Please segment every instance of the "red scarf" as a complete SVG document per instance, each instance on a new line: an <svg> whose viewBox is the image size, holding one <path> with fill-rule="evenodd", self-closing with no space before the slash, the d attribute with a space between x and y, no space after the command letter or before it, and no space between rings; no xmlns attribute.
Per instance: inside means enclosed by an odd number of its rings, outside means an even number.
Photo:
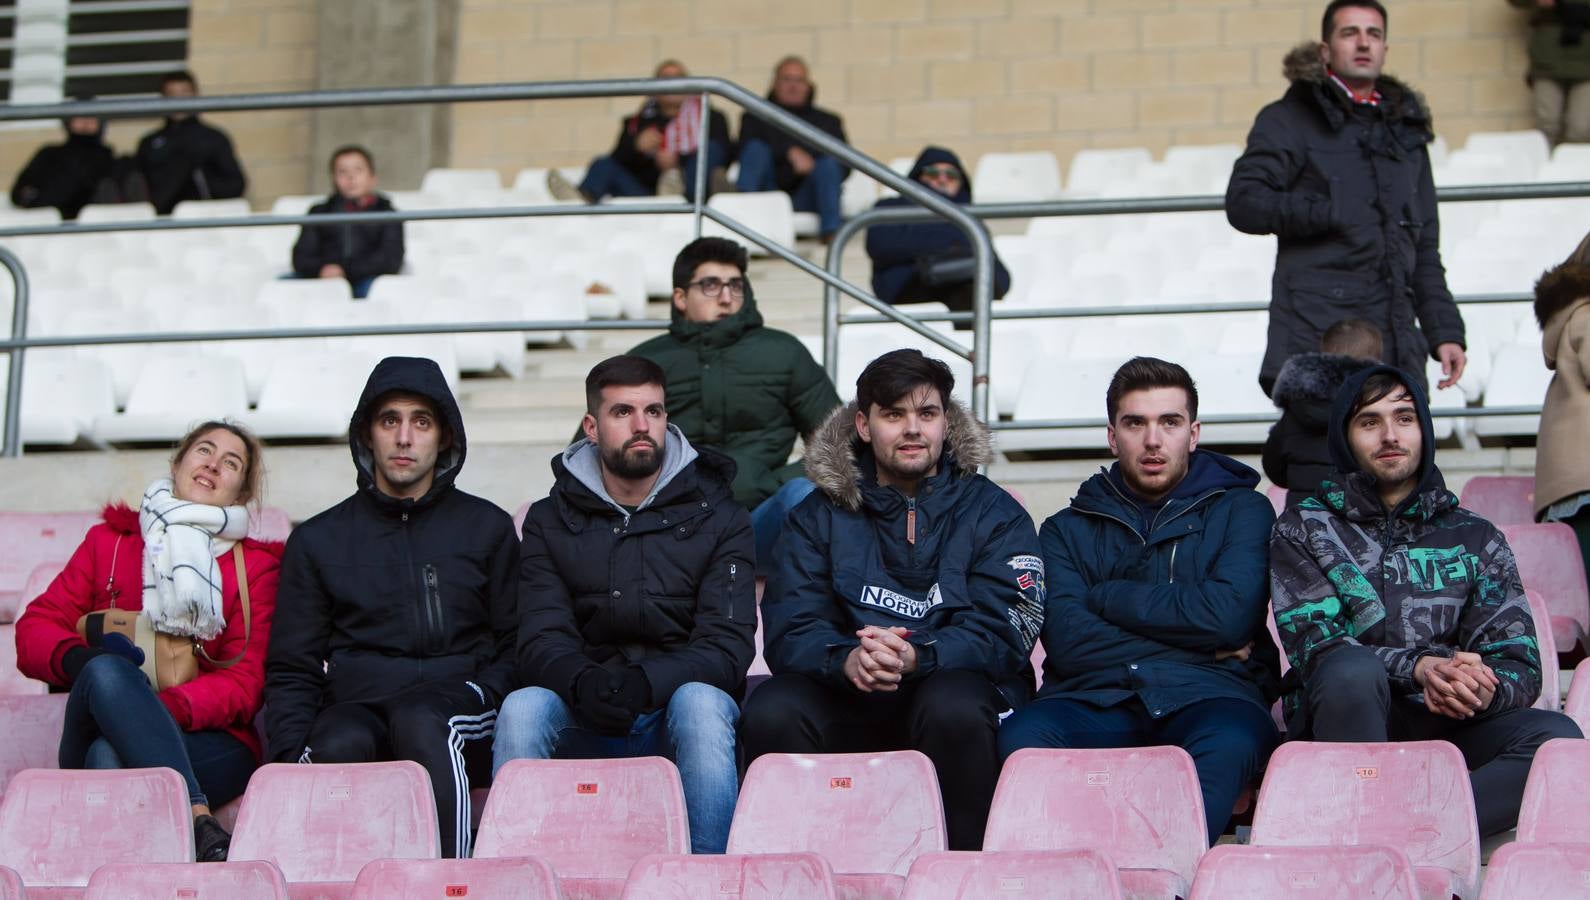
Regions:
<svg viewBox="0 0 1590 900"><path fill-rule="evenodd" d="M1327 74L1331 81L1343 90L1354 104L1378 107L1383 98L1382 94L1376 88L1372 88L1367 95L1362 95L1356 92L1327 67Z"/></svg>

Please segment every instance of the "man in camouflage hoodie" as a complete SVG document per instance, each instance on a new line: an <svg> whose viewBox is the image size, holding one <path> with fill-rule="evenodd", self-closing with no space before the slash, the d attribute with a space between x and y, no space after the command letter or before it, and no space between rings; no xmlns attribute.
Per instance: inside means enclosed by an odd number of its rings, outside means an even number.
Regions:
<svg viewBox="0 0 1590 900"><path fill-rule="evenodd" d="M1579 727L1560 713L1529 708L1540 692L1541 672L1535 629L1512 554L1498 528L1459 506L1434 463L1434 435L1426 399L1406 372L1376 365L1350 376L1336 394L1328 440L1337 475L1276 522L1270 549L1272 600L1281 642L1294 668L1286 707L1289 736L1325 741L1447 740L1458 747L1469 765L1481 834L1490 835L1514 827L1531 760L1540 745L1554 737L1581 737Z"/></svg>

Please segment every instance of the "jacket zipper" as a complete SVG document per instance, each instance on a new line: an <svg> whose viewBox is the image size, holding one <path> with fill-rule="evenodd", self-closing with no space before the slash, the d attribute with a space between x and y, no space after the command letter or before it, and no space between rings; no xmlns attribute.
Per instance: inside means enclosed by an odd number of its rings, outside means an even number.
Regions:
<svg viewBox="0 0 1590 900"><path fill-rule="evenodd" d="M435 626L429 604L425 596L425 586L421 577L419 584L415 584L416 569L412 545L412 537L409 526L410 514L404 511L400 516L404 538L405 566L412 585L417 588L420 594L419 601L423 618L420 624L423 630L416 648L420 653L426 653L434 643Z"/></svg>
<svg viewBox="0 0 1590 900"><path fill-rule="evenodd" d="M735 605L733 600L737 571L737 564L730 562L728 570L729 594L728 613L728 617L731 622L735 621L734 616Z"/></svg>
<svg viewBox="0 0 1590 900"><path fill-rule="evenodd" d="M439 653L443 649L442 640L443 622L444 618L439 587L439 577L435 564L426 564L422 569L425 594L427 615L430 631L431 645L429 649L433 652Z"/></svg>
<svg viewBox="0 0 1590 900"><path fill-rule="evenodd" d="M906 539L910 549L908 554L911 565L915 565L916 533L916 510L914 497L907 497L908 506L906 524Z"/></svg>
<svg viewBox="0 0 1590 900"><path fill-rule="evenodd" d="M1168 583L1174 583L1174 565L1177 549L1179 547L1180 537L1172 542L1169 562L1168 575Z"/></svg>

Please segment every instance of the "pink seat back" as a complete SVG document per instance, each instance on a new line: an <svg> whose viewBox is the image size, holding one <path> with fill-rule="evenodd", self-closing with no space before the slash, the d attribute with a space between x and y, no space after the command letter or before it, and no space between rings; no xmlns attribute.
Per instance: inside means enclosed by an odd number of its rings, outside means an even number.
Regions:
<svg viewBox="0 0 1590 900"><path fill-rule="evenodd" d="M85 900L257 900L288 900L289 894L284 876L273 864L261 861L217 863L119 864L100 866L89 880Z"/></svg>
<svg viewBox="0 0 1590 900"><path fill-rule="evenodd" d="M14 775L26 769L55 769L58 765L58 751L63 724L66 694L46 694L34 696L0 696L0 745L0 794Z"/></svg>
<svg viewBox="0 0 1590 900"><path fill-rule="evenodd" d="M533 501L527 501L516 509L512 516L515 534L522 536L523 523L527 516Z"/></svg>
<svg viewBox="0 0 1590 900"><path fill-rule="evenodd" d="M1525 589L1536 633L1541 673L1541 692L1532 707L1554 711L1561 709L1560 665L1553 635L1549 610L1542 595L1534 589Z"/></svg>
<svg viewBox="0 0 1590 900"><path fill-rule="evenodd" d="M1271 757L1261 788L1250 843L1257 846L1382 845L1400 849L1416 867L1434 867L1450 871L1463 885L1472 888L1478 878L1480 861L1478 828L1468 771L1462 755L1452 743L1441 741L1386 743L1323 743L1296 741L1283 744Z"/></svg>
<svg viewBox="0 0 1590 900"><path fill-rule="evenodd" d="M940 790L933 765L922 753L910 750L873 753L804 755L767 753L754 761L746 773L728 840L729 853L815 852L823 856L838 873L880 873L904 876L918 855L946 849L946 835Z"/></svg>
<svg viewBox="0 0 1590 900"><path fill-rule="evenodd" d="M0 802L0 864L16 870L26 885L82 887L99 865L124 862L157 863L192 862L193 853L192 815L185 783L175 771L164 768L107 770L25 770L12 777Z"/></svg>
<svg viewBox="0 0 1590 900"><path fill-rule="evenodd" d="M0 900L24 900L26 894L24 885L20 876L16 871L7 867L0 866Z"/></svg>
<svg viewBox="0 0 1590 900"><path fill-rule="evenodd" d="M1590 658L1581 661L1576 665L1563 711L1572 718L1580 727L1582 732L1590 735Z"/></svg>
<svg viewBox="0 0 1590 900"><path fill-rule="evenodd" d="M48 684L26 677L17 668L15 633L15 626L10 624L0 625L0 695L21 696L42 695L48 693Z"/></svg>
<svg viewBox="0 0 1590 900"><path fill-rule="evenodd" d="M1199 863L1190 900L1221 900L1233 897L1284 897L1299 900L1418 900L1414 868L1404 853L1387 846L1262 847L1224 845L1212 848Z"/></svg>
<svg viewBox="0 0 1590 900"><path fill-rule="evenodd" d="M644 858L631 869L623 894L624 900L697 900L702 897L723 900L780 900L785 897L806 900L835 900L834 876L828 864L821 856L811 853L755 855L651 855Z"/></svg>
<svg viewBox="0 0 1590 900"><path fill-rule="evenodd" d="M688 822L678 770L661 756L624 759L553 760L513 760L497 771L481 823L474 853L476 858L535 855L550 863L561 878L624 878L636 861L652 853L690 853Z"/></svg>
<svg viewBox="0 0 1590 900"><path fill-rule="evenodd" d="M913 864L907 877L903 900L982 900L986 898L1048 898L1052 900L1117 900L1124 896L1114 863L1102 853L1091 850L1068 850L1064 851L940 852L921 855Z"/></svg>
<svg viewBox="0 0 1590 900"><path fill-rule="evenodd" d="M1286 501L1288 493L1288 489L1279 485L1271 484L1266 489L1266 496L1269 500L1276 516L1280 516L1285 510Z"/></svg>
<svg viewBox="0 0 1590 900"><path fill-rule="evenodd" d="M1490 858L1480 900L1544 900L1584 896L1590 883L1590 845L1561 843L1525 843L1520 841L1503 845Z"/></svg>
<svg viewBox="0 0 1590 900"><path fill-rule="evenodd" d="M88 531L99 519L98 512L47 513L0 512L0 546L6 549L0 556L0 622L12 622L27 598L22 597L21 592L34 569L42 564L69 559Z"/></svg>
<svg viewBox="0 0 1590 900"><path fill-rule="evenodd" d="M1560 523L1504 525L1500 527L1514 555L1524 587L1540 592L1552 617L1563 617L1577 623L1581 632L1590 631L1590 591L1586 584L1585 566L1575 534L1570 526ZM1559 652L1571 651L1572 647L1558 647Z"/></svg>
<svg viewBox="0 0 1590 900"><path fill-rule="evenodd" d="M1186 752L1176 747L1087 750L1021 749L1005 761L994 797L984 841L984 850L1063 850L1089 848L1101 850L1120 868L1166 869L1190 884L1200 855L1207 849L1202 795L1193 762Z"/></svg>
<svg viewBox="0 0 1590 900"><path fill-rule="evenodd" d="M1526 843L1590 843L1590 818L1584 815L1584 801L1590 786L1590 742L1580 739L1557 738L1544 743L1535 753L1521 804L1517 829L1517 840Z"/></svg>
<svg viewBox="0 0 1590 900"><path fill-rule="evenodd" d="M289 882L353 882L363 864L382 858L436 858L440 856L439 830L431 784L425 769L412 761L353 764L268 764L255 771L245 793L229 855L231 860L268 860L280 868Z"/></svg>
<svg viewBox="0 0 1590 900"><path fill-rule="evenodd" d="M1474 476L1465 483L1460 495L1460 505L1498 526L1531 523L1535 522L1534 507L1534 476Z"/></svg>
<svg viewBox="0 0 1590 900"><path fill-rule="evenodd" d="M291 517L284 509L277 507L261 507L251 512L248 536L257 540L268 541L285 542L289 536L292 529Z"/></svg>
<svg viewBox="0 0 1590 900"><path fill-rule="evenodd" d="M385 859L372 861L360 869L352 894L353 900L387 900L391 898L489 898L493 900L560 900L557 875L547 862L530 856L518 858L418 860Z"/></svg>

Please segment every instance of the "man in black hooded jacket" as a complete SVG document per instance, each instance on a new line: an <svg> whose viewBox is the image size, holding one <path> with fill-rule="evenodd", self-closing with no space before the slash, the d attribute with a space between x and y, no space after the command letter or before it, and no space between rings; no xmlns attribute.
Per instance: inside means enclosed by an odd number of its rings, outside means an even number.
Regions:
<svg viewBox="0 0 1590 900"><path fill-rule="evenodd" d="M516 630L516 542L511 517L497 506L454 487L468 449L460 411L439 367L428 359L389 357L374 367L350 424L350 444L358 475L358 492L295 529L286 545L267 662L266 709L269 759L276 762L361 762L397 759L415 760L428 770L435 795L444 855L467 858L470 844L469 768L484 769L498 705L511 688Z"/></svg>
<svg viewBox="0 0 1590 900"><path fill-rule="evenodd" d="M56 207L64 220L75 220L83 207L93 202L103 189L108 199L117 199L115 187L110 181L114 176L115 161L113 151L103 140L104 120L87 116L74 116L64 120L66 142L41 147L17 177L11 191L12 205L21 208Z"/></svg>

